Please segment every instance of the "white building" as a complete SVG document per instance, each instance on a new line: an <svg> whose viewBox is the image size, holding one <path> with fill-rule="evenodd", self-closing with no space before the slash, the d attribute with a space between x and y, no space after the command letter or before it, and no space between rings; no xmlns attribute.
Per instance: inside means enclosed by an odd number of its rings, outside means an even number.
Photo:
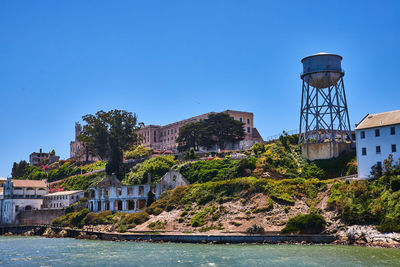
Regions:
<svg viewBox="0 0 400 267"><path fill-rule="evenodd" d="M52 193L44 195L42 209L61 209L65 208L78 201L82 198L84 197L84 191L80 190L77 190L73 191L64 191Z"/></svg>
<svg viewBox="0 0 400 267"><path fill-rule="evenodd" d="M399 160L400 154L399 152L400 148L400 110L374 114L369 114L364 117L356 127L356 137L357 155L358 175L359 179L365 179L372 178L371 173L371 168L373 165L382 166L385 159L391 154L392 154L395 161Z"/></svg>
<svg viewBox="0 0 400 267"><path fill-rule="evenodd" d="M32 180L18 180L7 178L7 182L2 185L2 190L0 190L1 195L0 198L0 222L8 224L15 222L16 215L21 211L38 210L41 208L43 201L43 196L48 193L48 189L46 184L44 181Z"/></svg>
<svg viewBox="0 0 400 267"><path fill-rule="evenodd" d="M158 199L163 191L173 189L179 186L190 184L179 172L170 171L162 177L158 183L154 184L149 183L140 185L124 185L114 176L108 176L101 181L96 186L89 189L89 211L98 212L108 210L115 212L123 212L132 213L144 210L147 205L148 196L150 191L154 194L155 199Z"/></svg>

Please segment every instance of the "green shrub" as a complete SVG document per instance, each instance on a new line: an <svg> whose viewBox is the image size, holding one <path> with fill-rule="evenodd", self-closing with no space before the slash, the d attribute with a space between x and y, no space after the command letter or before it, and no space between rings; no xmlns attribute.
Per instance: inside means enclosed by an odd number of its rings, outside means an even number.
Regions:
<svg viewBox="0 0 400 267"><path fill-rule="evenodd" d="M52 222L51 224L55 226L69 227L76 228L81 228L85 224L84 220L89 211L88 209L84 209L78 212L70 213L69 213L63 216L55 218Z"/></svg>
<svg viewBox="0 0 400 267"><path fill-rule="evenodd" d="M263 227L261 226L256 225L258 224L253 224L252 226L247 228L246 231L249 234L261 234L265 233L265 231Z"/></svg>
<svg viewBox="0 0 400 267"><path fill-rule="evenodd" d="M199 227L205 225L206 221L205 220L210 211L210 209L209 208L205 208L205 209L199 212L192 217L191 222L191 226L194 227Z"/></svg>
<svg viewBox="0 0 400 267"><path fill-rule="evenodd" d="M165 175L176 162L173 156L158 156L149 159L145 161L134 166L131 171L130 171L122 182L129 185L132 184L143 184L147 182L148 175L150 175L153 183L156 182Z"/></svg>
<svg viewBox="0 0 400 267"><path fill-rule="evenodd" d="M268 199L268 202L266 206L259 208L254 209L252 212L255 213L265 212L269 211L273 209L273 203L272 199Z"/></svg>
<svg viewBox="0 0 400 267"><path fill-rule="evenodd" d="M282 229L281 233L285 234L289 233L302 234L318 234L324 231L325 230L326 222L322 215L314 213L310 214L300 214L294 217L290 218L286 224L286 226Z"/></svg>
<svg viewBox="0 0 400 267"><path fill-rule="evenodd" d="M252 148L253 152L255 155L259 155L265 152L265 148L264 144L260 143L255 143Z"/></svg>
<svg viewBox="0 0 400 267"><path fill-rule="evenodd" d="M138 212L134 213L128 214L122 219L121 224L126 225L138 225L142 224L148 220L149 218L149 216L147 212Z"/></svg>
<svg viewBox="0 0 400 267"><path fill-rule="evenodd" d="M92 212L87 214L84 221L85 225L92 225L111 224L112 222L112 212L110 211L103 211L98 213Z"/></svg>
<svg viewBox="0 0 400 267"><path fill-rule="evenodd" d="M165 221L163 222L159 220L152 222L149 224L148 223L148 228L153 229L151 230L160 229L165 229L165 226L167 222Z"/></svg>
<svg viewBox="0 0 400 267"><path fill-rule="evenodd" d="M238 160L222 159L224 160L216 159L208 161L203 161L189 162L179 166L174 168L181 173L190 183L202 183L210 181L226 180L243 176L248 176L255 167L257 159L253 157L246 159Z"/></svg>
<svg viewBox="0 0 400 267"><path fill-rule="evenodd" d="M143 145L139 145L129 150L124 153L124 157L127 159L135 159L144 158L152 155L153 153L153 149L148 148Z"/></svg>

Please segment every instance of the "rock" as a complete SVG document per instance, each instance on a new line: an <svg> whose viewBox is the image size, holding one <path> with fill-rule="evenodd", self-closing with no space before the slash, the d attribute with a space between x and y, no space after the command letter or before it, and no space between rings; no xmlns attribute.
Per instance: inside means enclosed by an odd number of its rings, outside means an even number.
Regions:
<svg viewBox="0 0 400 267"><path fill-rule="evenodd" d="M44 238L45 237L51 238L56 237L56 234L52 228L46 228L46 229L43 234Z"/></svg>
<svg viewBox="0 0 400 267"><path fill-rule="evenodd" d="M91 234L93 235L90 235L90 240L97 240L98 238L99 237L95 234Z"/></svg>
<svg viewBox="0 0 400 267"><path fill-rule="evenodd" d="M30 231L26 231L24 234L24 236L33 236L34 235L34 231L32 230L28 230Z"/></svg>
<svg viewBox="0 0 400 267"><path fill-rule="evenodd" d="M64 237L68 237L68 232L65 230L61 230L58 234L58 236L64 238Z"/></svg>
<svg viewBox="0 0 400 267"><path fill-rule="evenodd" d="M11 232L7 232L9 233L5 233L4 236L13 236L13 233Z"/></svg>

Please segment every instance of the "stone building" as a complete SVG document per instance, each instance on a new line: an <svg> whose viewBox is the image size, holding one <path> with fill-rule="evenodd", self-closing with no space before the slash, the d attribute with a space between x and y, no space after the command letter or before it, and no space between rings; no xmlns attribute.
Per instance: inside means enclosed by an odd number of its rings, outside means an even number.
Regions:
<svg viewBox="0 0 400 267"><path fill-rule="evenodd" d="M18 180L7 178L7 180L2 186L0 198L0 212L1 210L0 219L1 223L14 223L17 214L22 211L39 210L43 203L43 196L48 193L48 189L46 184L44 181L30 180Z"/></svg>
<svg viewBox="0 0 400 267"><path fill-rule="evenodd" d="M81 162L92 162L100 160L99 157L96 156L89 152L89 150L85 147L83 143L76 138L81 134L82 130L82 126L79 122L75 122L75 140L70 142L70 158Z"/></svg>
<svg viewBox="0 0 400 267"><path fill-rule="evenodd" d="M382 167L384 160L392 153L395 162L400 159L400 110L386 112L374 114L368 114L356 125L356 147L357 155L358 175L359 179L366 179L371 178L371 166L376 165Z"/></svg>
<svg viewBox="0 0 400 267"><path fill-rule="evenodd" d="M146 208L150 190L154 195L157 200L163 191L172 189L182 185L188 185L188 182L180 173L171 171L163 176L157 184L151 184L149 183L141 185L124 185L114 176L108 176L101 181L96 186L89 189L89 211L97 212L109 210L116 212L123 212L132 213L142 211Z"/></svg>
<svg viewBox="0 0 400 267"><path fill-rule="evenodd" d="M75 190L71 191L64 191L47 194L43 196L43 202L42 209L63 209L78 201L82 198L84 197L84 191L80 190Z"/></svg>
<svg viewBox="0 0 400 267"><path fill-rule="evenodd" d="M209 115L216 113L214 112L207 113L163 126L155 125L148 125L141 128L138 132L139 135L142 139L142 143L144 146L158 150L170 150L175 152L177 150L178 144L176 140L179 134L179 129L186 124L196 122L207 119ZM229 147L228 149L245 149L252 146L257 141L263 141L262 137L254 126L254 117L253 113L240 111L227 110L222 112L229 114L234 119L244 123L244 129L246 134L244 140L234 146Z"/></svg>
<svg viewBox="0 0 400 267"><path fill-rule="evenodd" d="M34 152L29 155L29 161L31 166L39 166L45 164L50 164L55 162L59 160L60 158L61 157L54 155L56 154L42 152L42 149L40 149L40 152Z"/></svg>

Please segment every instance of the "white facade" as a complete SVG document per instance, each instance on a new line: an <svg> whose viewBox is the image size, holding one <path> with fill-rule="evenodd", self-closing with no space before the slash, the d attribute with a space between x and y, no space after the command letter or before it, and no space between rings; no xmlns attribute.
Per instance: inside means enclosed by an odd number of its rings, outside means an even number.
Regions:
<svg viewBox="0 0 400 267"><path fill-rule="evenodd" d="M148 197L150 190L154 195L155 199L157 200L163 191L173 189L179 186L187 185L190 183L178 172L170 171L162 177L158 183L154 184L149 183L140 185L124 185L114 176L108 176L95 186L96 187L89 188L89 211L96 212L109 210L115 212L123 212L132 213L144 210L147 205Z"/></svg>
<svg viewBox="0 0 400 267"><path fill-rule="evenodd" d="M356 129L357 162L358 168L358 175L359 179L365 179L372 178L371 173L371 167L377 164L383 166L383 161L388 158L389 154L392 154L395 161L399 160L400 156L400 123L395 125L390 125L378 127Z"/></svg>
<svg viewBox="0 0 400 267"><path fill-rule="evenodd" d="M65 208L78 201L82 198L84 197L84 191L78 190L76 191L67 191L52 193L45 195L44 196L43 204L42 209L61 209Z"/></svg>
<svg viewBox="0 0 400 267"><path fill-rule="evenodd" d="M22 211L37 210L41 209L43 202L43 195L47 194L48 190L47 186L43 181L25 180L13 180L8 178L6 182L2 186L2 194L0 198L0 222L7 224L14 223L16 218L17 214Z"/></svg>

